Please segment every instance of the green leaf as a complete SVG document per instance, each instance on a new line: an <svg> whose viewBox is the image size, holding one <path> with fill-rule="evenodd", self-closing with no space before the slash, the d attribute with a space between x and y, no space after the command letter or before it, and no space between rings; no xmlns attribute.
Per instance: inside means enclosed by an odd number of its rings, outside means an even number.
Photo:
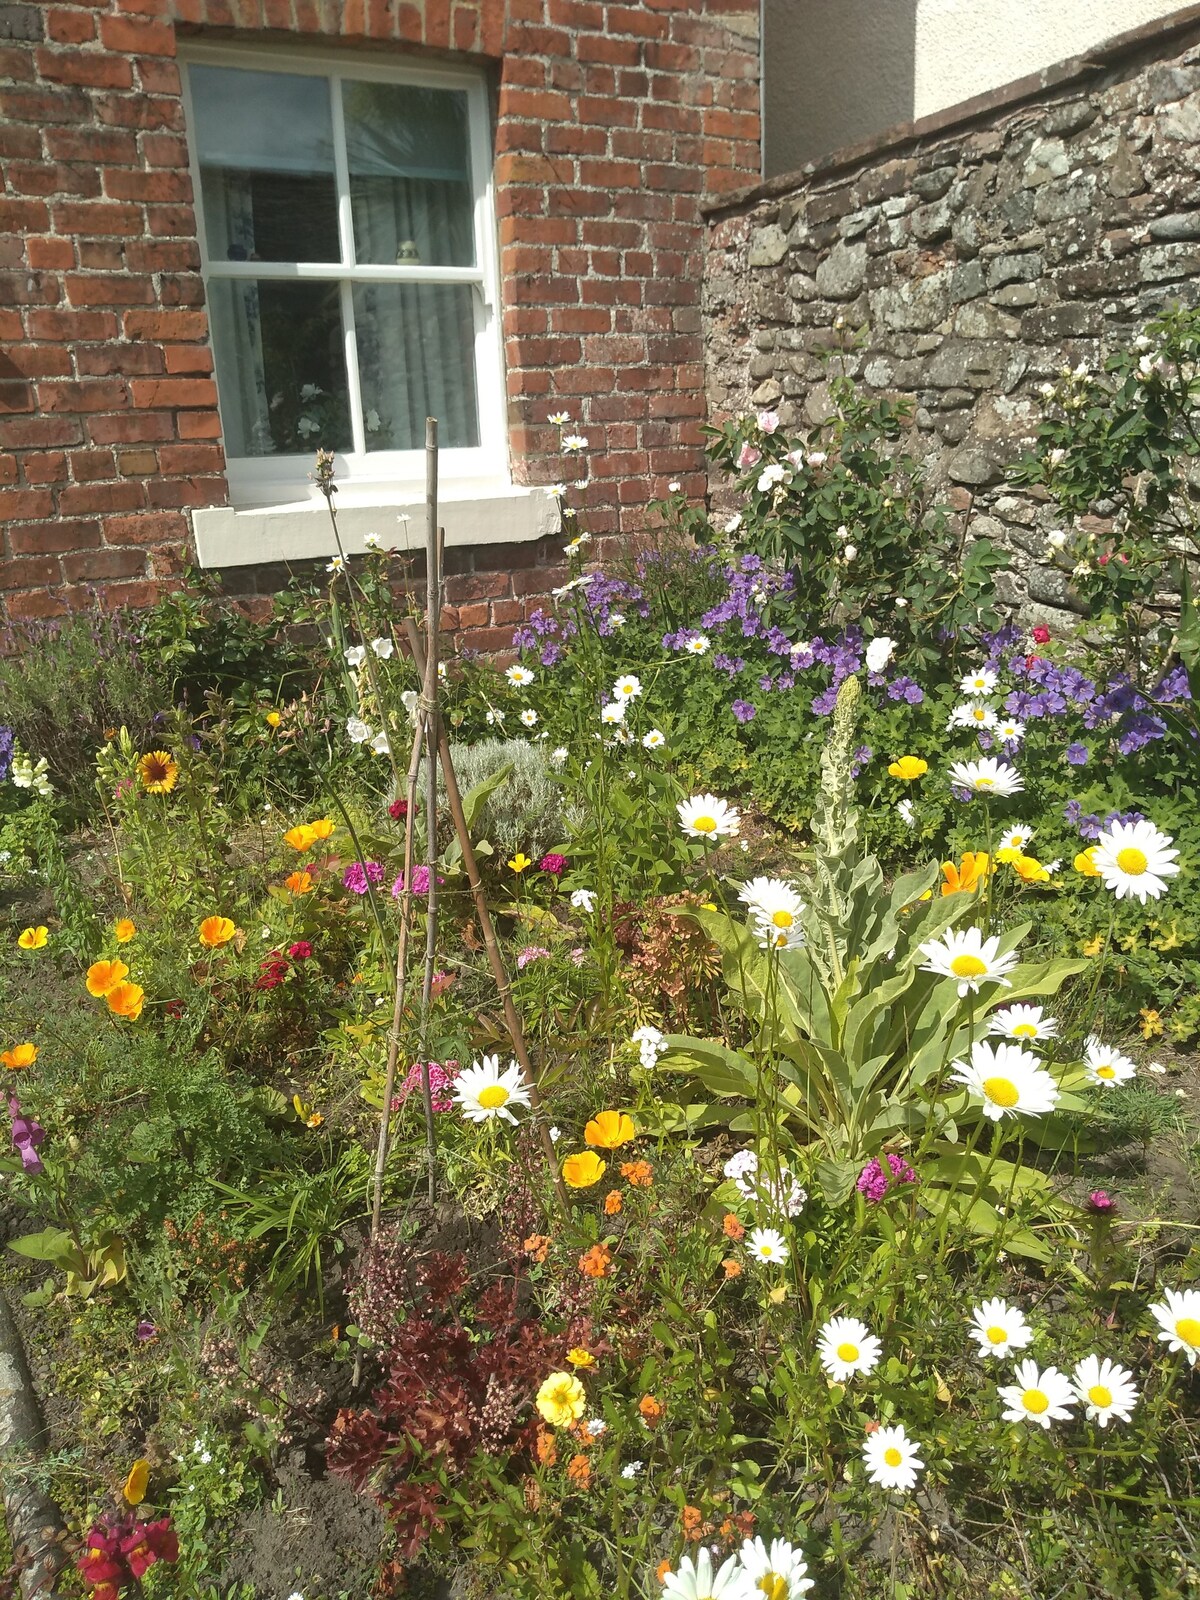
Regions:
<svg viewBox="0 0 1200 1600"><path fill-rule="evenodd" d="M859 1162L851 1160L823 1160L816 1163L813 1174L827 1204L837 1206L845 1204L852 1194L860 1169Z"/></svg>
<svg viewBox="0 0 1200 1600"><path fill-rule="evenodd" d="M64 1268L69 1266L78 1271L85 1265L83 1258L70 1233L57 1229L47 1229L42 1232L26 1235L9 1242L9 1248L18 1254L36 1260L47 1261Z"/></svg>

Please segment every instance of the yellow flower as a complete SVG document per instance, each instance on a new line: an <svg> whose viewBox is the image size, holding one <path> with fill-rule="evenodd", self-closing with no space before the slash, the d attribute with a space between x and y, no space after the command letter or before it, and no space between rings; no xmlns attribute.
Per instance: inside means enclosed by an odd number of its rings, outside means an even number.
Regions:
<svg viewBox="0 0 1200 1600"><path fill-rule="evenodd" d="M312 832L310 825L297 825L286 832L283 837L285 842L297 852L306 852L315 841L315 836Z"/></svg>
<svg viewBox="0 0 1200 1600"><path fill-rule="evenodd" d="M1105 942L1103 935L1097 934L1092 938L1081 945L1082 954L1088 957L1094 957L1102 952Z"/></svg>
<svg viewBox="0 0 1200 1600"><path fill-rule="evenodd" d="M138 984L121 981L105 995L106 1002L112 1014L134 1021L138 1020L142 1012L145 992Z"/></svg>
<svg viewBox="0 0 1200 1600"><path fill-rule="evenodd" d="M532 860L522 852L518 851L514 857L508 860L507 865L514 872L520 874L529 868L532 864Z"/></svg>
<svg viewBox="0 0 1200 1600"><path fill-rule="evenodd" d="M1073 861L1073 868L1079 874L1086 877L1097 877L1101 875L1095 863L1094 858L1094 846L1076 855Z"/></svg>
<svg viewBox="0 0 1200 1600"><path fill-rule="evenodd" d="M1017 858L1011 864L1014 870L1023 882L1045 882L1050 881L1050 873L1044 866L1033 857L1019 854Z"/></svg>
<svg viewBox="0 0 1200 1600"><path fill-rule="evenodd" d="M573 1188L580 1189L593 1186L600 1181L607 1169L607 1164L591 1151L587 1151L567 1157L562 1166L562 1176L567 1185Z"/></svg>
<svg viewBox="0 0 1200 1600"><path fill-rule="evenodd" d="M17 941L20 948L27 950L34 950L43 948L48 940L48 928L44 925L26 927L19 935Z"/></svg>
<svg viewBox="0 0 1200 1600"><path fill-rule="evenodd" d="M32 1042L26 1042L10 1048L0 1053L0 1062L11 1071L16 1071L29 1067L37 1060L38 1048Z"/></svg>
<svg viewBox="0 0 1200 1600"><path fill-rule="evenodd" d="M237 931L234 922L229 918L219 915L211 915L200 923L198 930L199 941L210 949L216 949L233 939Z"/></svg>
<svg viewBox="0 0 1200 1600"><path fill-rule="evenodd" d="M587 1350L581 1347L575 1347L567 1352L567 1360L575 1368L585 1370L596 1366L596 1358Z"/></svg>
<svg viewBox="0 0 1200 1600"><path fill-rule="evenodd" d="M610 1150L615 1149L637 1137L635 1126L629 1114L614 1111L603 1111L587 1123L584 1134L585 1142L594 1147Z"/></svg>
<svg viewBox="0 0 1200 1600"><path fill-rule="evenodd" d="M1020 848L1015 846L1006 846L997 851L995 858L998 863L1012 865L1022 857L1022 852Z"/></svg>
<svg viewBox="0 0 1200 1600"><path fill-rule="evenodd" d="M269 727L273 729L278 727L282 721L282 716L280 712L276 710L271 710L265 715L265 720Z"/></svg>
<svg viewBox="0 0 1200 1600"><path fill-rule="evenodd" d="M321 1113L314 1111L302 1101L299 1094L294 1094L293 1099L293 1107L298 1117L310 1128L316 1128L322 1125L325 1119Z"/></svg>
<svg viewBox="0 0 1200 1600"><path fill-rule="evenodd" d="M566 1427L580 1418L586 1407L586 1392L578 1377L569 1372L557 1372L549 1375L540 1387L536 1397L536 1405L539 1415L548 1423L556 1427Z"/></svg>
<svg viewBox="0 0 1200 1600"><path fill-rule="evenodd" d="M928 770L928 762L918 757L906 755L891 763L887 769L890 776L899 780L908 781L913 781L923 776Z"/></svg>
<svg viewBox="0 0 1200 1600"><path fill-rule="evenodd" d="M323 841L331 836L336 825L330 818L322 818L314 821L309 826L313 841L318 842Z"/></svg>
<svg viewBox="0 0 1200 1600"><path fill-rule="evenodd" d="M948 896L957 892L968 892L974 890L984 882L990 869L990 861L986 852L965 852L959 867L952 862L943 863L941 871L947 880L942 886L942 896Z"/></svg>
<svg viewBox="0 0 1200 1600"><path fill-rule="evenodd" d="M176 786L179 771L177 763L170 753L161 750L157 750L141 756L137 765L141 783L146 792L153 794L162 794L170 792Z"/></svg>
<svg viewBox="0 0 1200 1600"><path fill-rule="evenodd" d="M1140 1026L1143 1038L1149 1040L1155 1037L1161 1037L1163 1033L1163 1025L1160 1014L1157 1010L1149 1008L1142 1008L1139 1014L1142 1020Z"/></svg>
<svg viewBox="0 0 1200 1600"><path fill-rule="evenodd" d="M300 895L311 891L314 884L310 873L306 871L292 871L285 880L285 887L294 895Z"/></svg>
<svg viewBox="0 0 1200 1600"><path fill-rule="evenodd" d="M119 960L101 960L94 963L88 968L85 981L88 992L95 998L103 998L127 977L129 970L128 966Z"/></svg>
<svg viewBox="0 0 1200 1600"><path fill-rule="evenodd" d="M137 929L133 920L126 917L118 920L114 926L114 936L118 942L123 944L131 941L136 935Z"/></svg>
<svg viewBox="0 0 1200 1600"><path fill-rule="evenodd" d="M133 1463L126 1480L123 1490L124 1497L129 1504L135 1506L141 1504L145 1497L148 1484L149 1464L145 1459L139 1459Z"/></svg>

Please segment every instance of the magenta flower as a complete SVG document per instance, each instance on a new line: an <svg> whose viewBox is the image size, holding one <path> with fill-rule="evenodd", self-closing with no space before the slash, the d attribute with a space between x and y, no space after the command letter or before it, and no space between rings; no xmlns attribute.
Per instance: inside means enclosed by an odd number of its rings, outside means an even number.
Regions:
<svg viewBox="0 0 1200 1600"><path fill-rule="evenodd" d="M135 1334L139 1343L147 1343L157 1339L157 1326L150 1318L141 1318L137 1324Z"/></svg>
<svg viewBox="0 0 1200 1600"><path fill-rule="evenodd" d="M345 869L342 880L344 887L356 894L361 895L366 893L369 885L376 885L382 882L384 872L383 865L378 862L353 862Z"/></svg>
<svg viewBox="0 0 1200 1600"><path fill-rule="evenodd" d="M568 866L568 859L562 854L555 852L549 852L542 857L539 863L540 870L560 877Z"/></svg>
<svg viewBox="0 0 1200 1600"><path fill-rule="evenodd" d="M312 944L305 939L294 943L288 947L288 955L294 960L301 960L310 958L313 953Z"/></svg>
<svg viewBox="0 0 1200 1600"><path fill-rule="evenodd" d="M870 1204L879 1204L893 1185L918 1182L915 1171L903 1158L889 1153L884 1158L888 1164L886 1172L879 1158L874 1158L865 1165L857 1181L856 1186Z"/></svg>
<svg viewBox="0 0 1200 1600"><path fill-rule="evenodd" d="M1114 1215L1117 1209L1117 1202L1108 1191L1101 1189L1089 1193L1087 1206L1090 1212L1098 1216L1109 1216Z"/></svg>
<svg viewBox="0 0 1200 1600"><path fill-rule="evenodd" d="M428 893L429 885L429 870L427 866L422 865L414 868L413 874L412 891L413 895L424 895ZM391 891L393 897L398 899L405 889L405 879L402 871L394 881ZM437 881L440 885L444 880L442 876L438 875Z"/></svg>
<svg viewBox="0 0 1200 1600"><path fill-rule="evenodd" d="M448 1059L445 1063L429 1062L429 1073L432 1107L435 1112L446 1112L454 1109L455 1103L449 1091L459 1073L459 1061ZM398 1111L410 1094L422 1092L422 1063L415 1063L410 1069L392 1102L391 1111Z"/></svg>
<svg viewBox="0 0 1200 1600"><path fill-rule="evenodd" d="M20 1154L24 1171L36 1175L44 1172L44 1166L38 1154L38 1148L45 1140L45 1131L36 1120L23 1115L15 1093L8 1096L8 1108L10 1113L12 1142L15 1150Z"/></svg>

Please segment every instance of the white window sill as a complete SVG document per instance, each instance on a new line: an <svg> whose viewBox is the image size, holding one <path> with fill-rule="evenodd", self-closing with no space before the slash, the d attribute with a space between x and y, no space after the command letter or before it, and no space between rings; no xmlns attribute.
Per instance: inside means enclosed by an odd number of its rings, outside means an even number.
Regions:
<svg viewBox="0 0 1200 1600"><path fill-rule="evenodd" d="M338 552L324 498L270 506L201 508L193 511L192 520L198 564L202 568L221 568L290 560L329 558ZM557 534L561 527L556 497L546 489L480 481L440 486L438 520L444 528L446 546L490 545L525 542ZM423 551L425 543L425 487L406 484L389 493L378 487L340 487L335 500L342 546L348 556L366 551L365 534L378 534L383 547Z"/></svg>

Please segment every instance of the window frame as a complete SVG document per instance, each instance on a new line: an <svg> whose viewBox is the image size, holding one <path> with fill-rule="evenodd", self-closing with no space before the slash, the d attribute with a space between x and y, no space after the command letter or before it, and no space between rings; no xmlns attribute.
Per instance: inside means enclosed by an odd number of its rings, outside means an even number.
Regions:
<svg viewBox="0 0 1200 1600"><path fill-rule="evenodd" d="M482 71L455 65L327 51L319 52L261 44L229 45L190 41L179 50L187 137L201 269L207 299L211 281L319 281L339 284L352 443L350 451L336 453L335 468L343 487L382 501L425 479L424 449L366 452L364 415L355 338L353 287L361 283L468 284L474 313L474 360L479 446L441 449L438 471L447 480L509 482L505 381L501 332L498 248L492 176L493 157L489 97ZM335 263L214 261L209 258L189 68L195 65L302 75L328 80L332 116L338 234L343 260ZM356 263L342 86L347 79L466 91L468 112L468 143L476 265L470 267ZM225 457L230 496L235 505L267 505L311 498L312 449L287 456Z"/></svg>

